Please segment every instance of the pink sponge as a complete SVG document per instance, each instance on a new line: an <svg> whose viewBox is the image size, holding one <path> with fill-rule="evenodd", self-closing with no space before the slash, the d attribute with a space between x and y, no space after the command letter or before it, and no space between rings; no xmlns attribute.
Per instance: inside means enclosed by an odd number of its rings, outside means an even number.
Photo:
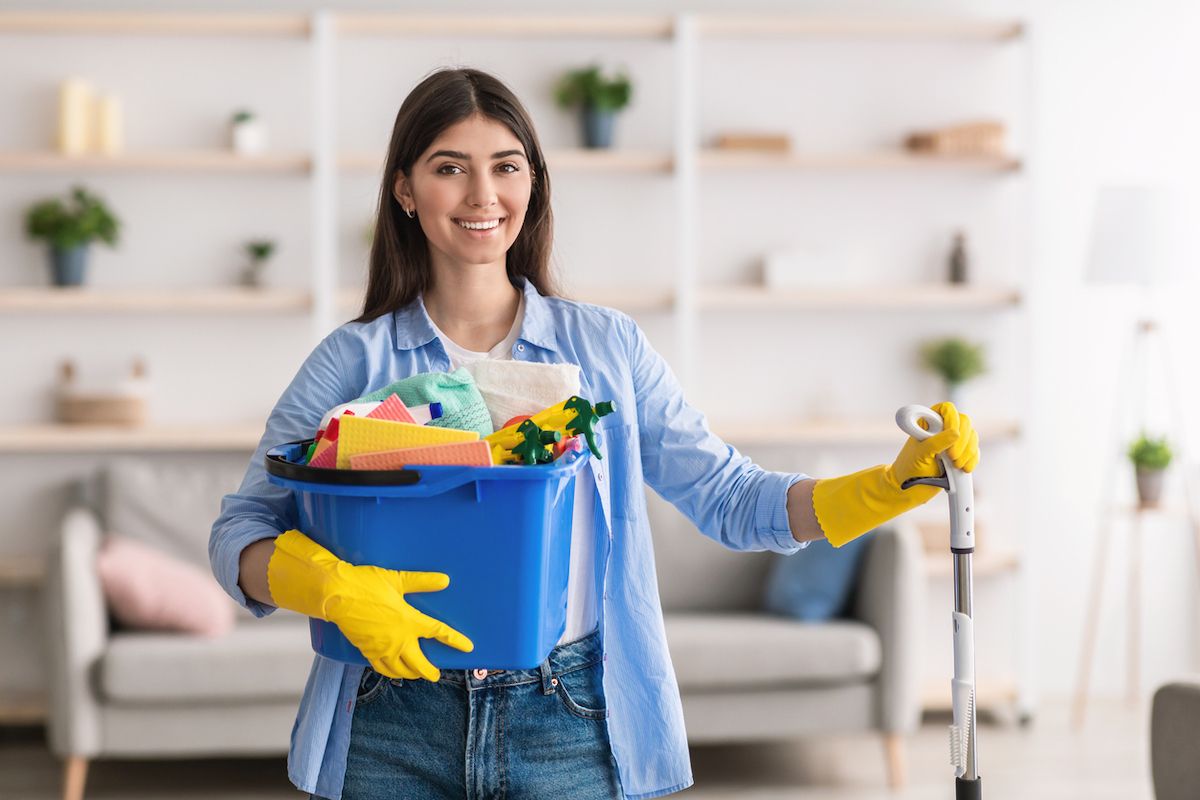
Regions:
<svg viewBox="0 0 1200 800"><path fill-rule="evenodd" d="M418 424L406 406L394 392L389 396L367 415L367 418L376 419L381 419Z"/></svg>
<svg viewBox="0 0 1200 800"><path fill-rule="evenodd" d="M336 440L332 440L325 438L318 444L313 456L308 466L319 468L335 468L337 463L337 453L338 449Z"/></svg>
<svg viewBox="0 0 1200 800"><path fill-rule="evenodd" d="M350 457L350 469L364 469L380 470L399 469L405 466L434 465L493 466L491 447L485 440L467 442L453 443L406 448L380 452L355 455Z"/></svg>

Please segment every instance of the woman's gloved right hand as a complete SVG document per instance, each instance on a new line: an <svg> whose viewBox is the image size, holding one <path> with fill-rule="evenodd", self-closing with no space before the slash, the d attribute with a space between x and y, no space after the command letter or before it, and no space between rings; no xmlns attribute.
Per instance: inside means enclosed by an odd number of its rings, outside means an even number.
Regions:
<svg viewBox="0 0 1200 800"><path fill-rule="evenodd" d="M461 633L415 609L404 598L405 593L439 591L449 586L449 577L443 573L398 571L366 565L354 565L341 559L297 530L289 530L278 537L267 570L268 586L275 605L336 624L349 641L358 648L376 671L391 678L414 679L420 677L437 682L440 673L419 648L419 638L431 638L464 652L473 651L473 643Z"/></svg>

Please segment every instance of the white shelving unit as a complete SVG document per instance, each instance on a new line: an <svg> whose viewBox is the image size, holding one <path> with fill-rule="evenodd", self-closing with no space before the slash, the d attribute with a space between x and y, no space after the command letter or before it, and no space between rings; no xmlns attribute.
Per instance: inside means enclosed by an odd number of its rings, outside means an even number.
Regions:
<svg viewBox="0 0 1200 800"><path fill-rule="evenodd" d="M299 39L311 48L312 151L245 158L223 151L135 152L114 157L67 157L51 152L0 152L0 174L157 174L164 180L192 173L225 173L240 179L296 174L306 179L311 198L312 259L307 289L249 290L218 286L188 290L0 288L0 312L50 316L68 313L307 314L315 342L358 304L362 291L338 285L337 199L341 179L380 171L384 153L339 152L334 127L338 89L333 52L359 38L425 36L538 39L573 38L658 41L673 49L673 144L670 150L591 151L572 148L547 150L547 161L556 174L655 175L671 180L678 225L666 226L676 260L670 275L654 276L661 283L646 287L614 286L577 293L577 298L641 314L665 314L673 321L681 354L675 367L686 387L694 380L699 327L708 316L747 311L786 315L796 311L835 310L851 314L884 311L907 314L1004 313L1022 307L1020 286L909 285L836 289L781 290L752 285L704 285L700 277L698 216L701 176L765 169L900 175L961 173L977 180L1007 180L1023 171L1021 157L954 158L913 155L899 149L775 155L714 150L700 144L697 66L704 43L717 40L920 41L1005 45L1023 37L1021 22L944 18L879 18L789 15L682 14L678 15L534 15L460 16L395 13L321 13L309 14L0 13L0 37L31 34L246 37ZM250 451L261 433L258 427L155 426L136 429L87 429L56 425L0 427L0 453L43 453L145 451ZM767 426L713 422L716 432L740 446L787 444L824 447L895 442L897 432L891 425L848 419L795 419ZM1020 444L1021 425L1015 420L975 420L987 442ZM1007 553L979 562L976 578L1021 570L1018 554ZM0 560L0 584L28 582L37 570ZM990 696L1011 700L1021 692L1008 682ZM926 704L939 708L942 691L931 687Z"/></svg>

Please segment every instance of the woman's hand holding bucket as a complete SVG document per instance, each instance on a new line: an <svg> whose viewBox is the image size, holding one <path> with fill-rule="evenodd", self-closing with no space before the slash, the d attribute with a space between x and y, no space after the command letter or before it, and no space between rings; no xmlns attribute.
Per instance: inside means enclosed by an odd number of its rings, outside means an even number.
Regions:
<svg viewBox="0 0 1200 800"><path fill-rule="evenodd" d="M439 591L449 586L449 577L442 573L397 571L367 565L359 566L342 560L297 530L289 530L275 540L275 549L268 564L267 575L270 592L275 605L336 624L349 641L358 648L376 671L391 678L438 680L440 672L425 656L419 645L419 638L432 638L458 650L469 652L475 647L463 634L412 607L405 599L405 593Z"/></svg>

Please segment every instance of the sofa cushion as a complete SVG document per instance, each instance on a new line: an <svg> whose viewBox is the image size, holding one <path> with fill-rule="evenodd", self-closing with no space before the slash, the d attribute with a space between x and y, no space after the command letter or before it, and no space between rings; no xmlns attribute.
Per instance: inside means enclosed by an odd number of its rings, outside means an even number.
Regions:
<svg viewBox="0 0 1200 800"><path fill-rule="evenodd" d="M857 581L863 555L872 540L865 535L835 548L826 538L813 541L804 549L792 555L775 555L764 594L764 606L768 611L806 621L814 622L830 620L843 615Z"/></svg>
<svg viewBox="0 0 1200 800"><path fill-rule="evenodd" d="M98 665L98 681L100 692L111 701L130 703L183 702L234 702L248 700L301 697L314 655L310 644L307 620L292 614L291 624L255 625L237 625L227 635L214 639L190 635L142 632L121 632L113 636Z"/></svg>
<svg viewBox="0 0 1200 800"><path fill-rule="evenodd" d="M664 616L669 649L681 690L790 686L870 681L882 665L880 643L875 631L865 624L851 620L811 623L759 614L670 613Z"/></svg>
<svg viewBox="0 0 1200 800"><path fill-rule="evenodd" d="M96 559L96 567L108 607L119 622L134 629L173 631L218 638L229 632L235 623L233 603L209 572L178 559L154 547L124 536L109 535L104 538Z"/></svg>
<svg viewBox="0 0 1200 800"><path fill-rule="evenodd" d="M231 463L171 463L156 459L121 457L112 459L104 471L102 482L102 511L106 530L147 543L205 570L209 570L208 542L212 524L219 514L222 498L225 494L236 491L246 468L244 459Z"/></svg>
<svg viewBox="0 0 1200 800"><path fill-rule="evenodd" d="M223 495L237 491L246 470L245 459L205 459L200 462L177 463L163 460L129 456L111 459L100 476L98 501L106 530L145 543L197 567L211 574L208 547L212 525L219 514ZM252 613L230 599L238 622L252 624L257 620Z"/></svg>

